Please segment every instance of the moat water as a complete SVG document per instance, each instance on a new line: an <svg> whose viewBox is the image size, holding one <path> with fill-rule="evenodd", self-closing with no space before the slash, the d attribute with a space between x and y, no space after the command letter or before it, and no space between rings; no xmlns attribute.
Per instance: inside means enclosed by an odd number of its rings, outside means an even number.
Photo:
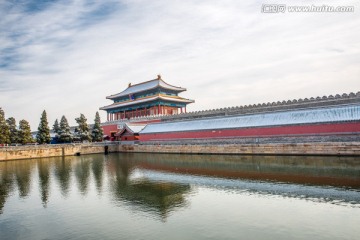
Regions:
<svg viewBox="0 0 360 240"><path fill-rule="evenodd" d="M175 239L353 239L360 239L360 158L263 156L135 154L94 155L0 162L0 239Z"/></svg>

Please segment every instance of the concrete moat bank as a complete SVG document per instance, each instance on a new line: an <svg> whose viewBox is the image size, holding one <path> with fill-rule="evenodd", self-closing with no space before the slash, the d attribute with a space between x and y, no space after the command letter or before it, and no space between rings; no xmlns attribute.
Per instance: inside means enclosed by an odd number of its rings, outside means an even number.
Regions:
<svg viewBox="0 0 360 240"><path fill-rule="evenodd" d="M360 142L339 142L337 143L288 143L266 144L188 144L176 144L168 145L164 144L134 145L119 145L118 152L131 152L168 153L191 154L253 154L276 155L327 155L350 156L360 156Z"/></svg>
<svg viewBox="0 0 360 240"><path fill-rule="evenodd" d="M105 151L112 152L118 152L118 143L89 143L87 144L65 144L43 145L36 145L18 146L4 147L0 147L0 161L14 160L19 159L26 159L37 158L50 157L63 156L78 155L100 153L105 153Z"/></svg>
<svg viewBox="0 0 360 240"><path fill-rule="evenodd" d="M198 154L252 154L275 155L324 155L347 156L360 156L360 142L340 142L318 143L292 143L260 144L171 144L122 144L118 142L110 142L108 143L69 144L49 145L20 146L12 147L4 147L0 148L0 161L49 157L62 156L79 155L112 152L156 153Z"/></svg>

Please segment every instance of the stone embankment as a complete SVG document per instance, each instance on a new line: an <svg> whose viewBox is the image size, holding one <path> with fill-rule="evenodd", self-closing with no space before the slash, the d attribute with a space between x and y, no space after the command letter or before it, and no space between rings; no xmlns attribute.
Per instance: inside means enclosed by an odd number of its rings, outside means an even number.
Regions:
<svg viewBox="0 0 360 240"><path fill-rule="evenodd" d="M109 152L118 152L118 143L93 143L71 144L64 144L42 145L32 145L18 146L0 147L0 161L12 160L19 159L26 159L37 158L50 157L63 156L76 155L89 154Z"/></svg>
<svg viewBox="0 0 360 240"><path fill-rule="evenodd" d="M61 156L78 155L111 152L150 153L165 153L188 154L242 154L275 155L324 155L347 156L360 156L360 142L327 142L323 143L319 142L307 143L280 143L252 144L237 143L229 144L211 144L207 143L189 144L184 143L162 144L158 143L148 144L141 144L113 142L105 143L71 144L45 145L24 146L10 147L4 147L0 148L0 161L49 157Z"/></svg>
<svg viewBox="0 0 360 240"><path fill-rule="evenodd" d="M164 145L163 144L133 145L119 145L119 152L130 152L153 153L167 153L190 154L252 154L275 155L326 155L349 156L360 156L360 142L342 142L338 143L334 142L330 143L317 143L289 143L267 144L192 144Z"/></svg>

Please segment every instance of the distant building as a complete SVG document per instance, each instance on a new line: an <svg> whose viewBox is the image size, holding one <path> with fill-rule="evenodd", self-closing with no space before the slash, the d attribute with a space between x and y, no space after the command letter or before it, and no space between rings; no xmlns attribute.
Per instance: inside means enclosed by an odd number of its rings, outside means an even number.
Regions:
<svg viewBox="0 0 360 240"><path fill-rule="evenodd" d="M187 104L193 103L195 101L178 96L179 93L187 90L181 87L177 87L169 84L162 80L159 74L157 78L152 80L133 85L130 83L127 89L119 93L105 97L105 98L115 101L110 105L102 107L99 109L107 111L107 121L114 121L139 117L159 115L169 115L181 113L185 113Z"/></svg>
<svg viewBox="0 0 360 240"><path fill-rule="evenodd" d="M111 105L99 108L108 112L108 121L102 124L105 135L111 140L132 141L137 140L141 142L150 141L208 141L249 143L302 142L339 142L360 141L360 92L340 95L288 100L286 101L248 105L186 113L186 105L195 101L181 97L177 95L187 89L173 86L164 82L159 75L157 79L134 85L129 84L128 88L121 92L107 97L115 102Z"/></svg>

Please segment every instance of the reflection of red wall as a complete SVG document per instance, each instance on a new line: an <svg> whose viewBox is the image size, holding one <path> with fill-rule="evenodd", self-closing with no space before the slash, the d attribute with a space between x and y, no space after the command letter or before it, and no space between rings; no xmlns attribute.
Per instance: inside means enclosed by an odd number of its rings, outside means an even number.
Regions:
<svg viewBox="0 0 360 240"><path fill-rule="evenodd" d="M117 126L117 124L112 124L114 125L106 125L102 126L104 134L105 135L106 135L110 136L111 134L111 132L116 132L118 131Z"/></svg>
<svg viewBox="0 0 360 240"><path fill-rule="evenodd" d="M266 127L235 129L210 130L200 131L174 132L159 133L149 134L140 134L140 141L161 140L180 139L193 138L210 139L215 138L238 137L255 137L278 136L303 135L320 134L352 133L360 133L360 122L356 122L354 123L321 124L298 125L288 126Z"/></svg>
<svg viewBox="0 0 360 240"><path fill-rule="evenodd" d="M360 187L360 183L358 178L352 178L348 176L332 176L330 172L322 176L322 175L309 174L298 172L273 172L270 170L265 171L261 170L255 171L250 169L245 171L244 169L237 169L236 171L233 169L228 169L208 168L200 167L203 165L191 165L187 164L183 166L177 166L175 167L168 163L156 162L158 163L145 162L141 162L138 166L144 169L153 170L176 173L185 174L191 174L198 175L215 177L232 178L240 178L260 180L270 180L286 182L290 182L304 184L309 184L339 186L349 186L358 188Z"/></svg>

